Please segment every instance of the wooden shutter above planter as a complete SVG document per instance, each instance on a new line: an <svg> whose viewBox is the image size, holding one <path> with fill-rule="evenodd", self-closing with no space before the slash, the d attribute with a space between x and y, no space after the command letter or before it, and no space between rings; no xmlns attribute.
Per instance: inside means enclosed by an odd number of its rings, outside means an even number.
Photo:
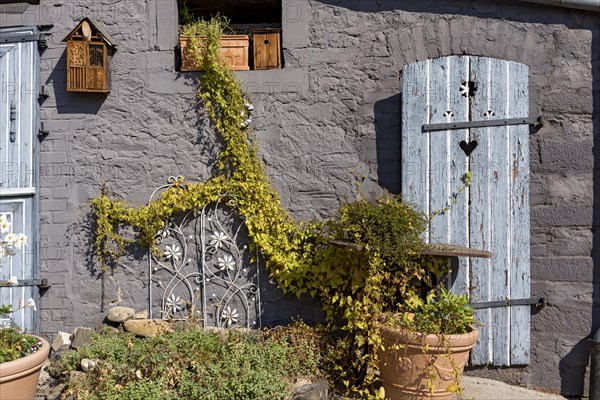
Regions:
<svg viewBox="0 0 600 400"><path fill-rule="evenodd" d="M110 64L113 48L117 46L116 42L101 25L98 21L85 17L64 39L67 43L67 90L78 92L98 92L105 93L110 91Z"/></svg>
<svg viewBox="0 0 600 400"><path fill-rule="evenodd" d="M403 72L402 99L402 191L405 199L412 202L431 218L427 238L430 243L450 243L491 251L492 259L475 259L461 258L453 285L454 292L469 293L471 302L483 305L498 301L528 299L530 294L529 248L530 244L529 193L529 129L527 124L519 121L528 121L528 66L519 63L482 57L452 56L418 62L405 66ZM474 317L483 324L480 338L471 355L474 365L492 364L500 366L529 364L530 306L518 304L489 308L478 307ZM436 125L445 129L430 129Z"/></svg>

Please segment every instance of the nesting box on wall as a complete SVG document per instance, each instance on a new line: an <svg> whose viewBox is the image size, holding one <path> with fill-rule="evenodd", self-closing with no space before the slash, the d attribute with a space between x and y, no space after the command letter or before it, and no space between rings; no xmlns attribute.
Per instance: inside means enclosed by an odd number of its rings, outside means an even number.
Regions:
<svg viewBox="0 0 600 400"><path fill-rule="evenodd" d="M75 92L95 92L106 93L110 91L110 63L113 51L117 43L99 22L90 18L85 18L62 40L67 43L67 90Z"/></svg>
<svg viewBox="0 0 600 400"><path fill-rule="evenodd" d="M265 69L277 69L281 68L281 29L256 29L252 31L253 37L254 61L254 69L258 70Z"/></svg>

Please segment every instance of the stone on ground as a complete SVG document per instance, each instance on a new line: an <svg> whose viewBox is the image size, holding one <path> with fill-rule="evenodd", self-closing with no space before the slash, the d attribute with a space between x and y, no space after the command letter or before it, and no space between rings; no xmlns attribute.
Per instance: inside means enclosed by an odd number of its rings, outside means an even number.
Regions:
<svg viewBox="0 0 600 400"><path fill-rule="evenodd" d="M60 383L55 386L49 390L48 394L46 396L46 400L61 400L62 396L62 394L66 388L66 384Z"/></svg>
<svg viewBox="0 0 600 400"><path fill-rule="evenodd" d="M170 332L171 328L167 322L163 320L135 319L131 319L122 324L125 330L138 336L145 337L154 337L160 334Z"/></svg>
<svg viewBox="0 0 600 400"><path fill-rule="evenodd" d="M94 368L102 362L102 360L97 359L93 359L83 358L80 363L81 370L84 372L88 372Z"/></svg>
<svg viewBox="0 0 600 400"><path fill-rule="evenodd" d="M58 331L52 343L52 347L53 351L57 352L61 351L68 350L71 344L71 334L66 332Z"/></svg>
<svg viewBox="0 0 600 400"><path fill-rule="evenodd" d="M327 380L319 379L312 383L308 381L302 380L294 385L292 393L289 398L289 400L325 400L330 398L329 393L329 386Z"/></svg>
<svg viewBox="0 0 600 400"><path fill-rule="evenodd" d="M76 349L83 347L85 345L90 343L90 335L93 330L90 328L86 328L80 327L75 329L71 343L71 348Z"/></svg>
<svg viewBox="0 0 600 400"><path fill-rule="evenodd" d="M116 323L120 323L124 322L129 319L133 318L135 314L135 310L133 308L120 306L112 307L108 312L107 319L112 322Z"/></svg>

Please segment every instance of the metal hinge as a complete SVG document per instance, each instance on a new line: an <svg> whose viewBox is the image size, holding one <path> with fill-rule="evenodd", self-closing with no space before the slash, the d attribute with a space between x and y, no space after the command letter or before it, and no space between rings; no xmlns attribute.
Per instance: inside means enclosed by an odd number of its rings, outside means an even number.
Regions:
<svg viewBox="0 0 600 400"><path fill-rule="evenodd" d="M52 285L48 283L48 279L47 278L44 278L40 279L23 279L18 280L18 284L17 285L5 286L0 286L0 288L3 287L27 287L36 286L40 289L47 289L51 287Z"/></svg>
<svg viewBox="0 0 600 400"><path fill-rule="evenodd" d="M42 139L49 135L50 131L45 128L45 126L44 122L41 122L40 127L40 128L38 131L38 138Z"/></svg>
<svg viewBox="0 0 600 400"><path fill-rule="evenodd" d="M462 129L484 127L506 126L513 125L524 125L522 124L542 126L543 124L542 117L529 117L525 118L519 118L501 119L478 121L454 122L447 123L425 124L422 127L422 132L439 131L457 129Z"/></svg>
<svg viewBox="0 0 600 400"><path fill-rule="evenodd" d="M546 298L542 297L533 297L526 299L515 299L496 301L485 302L469 303L469 307L476 309L495 308L501 307L533 305L540 308L545 306L547 303Z"/></svg>

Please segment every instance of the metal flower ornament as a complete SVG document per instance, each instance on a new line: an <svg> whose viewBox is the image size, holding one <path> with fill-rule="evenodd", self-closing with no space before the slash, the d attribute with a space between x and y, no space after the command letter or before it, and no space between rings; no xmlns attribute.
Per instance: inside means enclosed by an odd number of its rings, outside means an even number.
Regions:
<svg viewBox="0 0 600 400"><path fill-rule="evenodd" d="M6 262L27 244L27 238L23 233L18 234L11 232L11 227L12 225L6 214L0 214L0 276L4 276L4 267L9 264ZM5 315L18 311L24 308L32 308L36 311L36 306L34 301L31 297L24 305L22 299L15 310L12 305L0 305L0 315L4 314ZM20 285L19 284L17 276L10 276L9 279L0 280L0 287L7 286L12 287Z"/></svg>

